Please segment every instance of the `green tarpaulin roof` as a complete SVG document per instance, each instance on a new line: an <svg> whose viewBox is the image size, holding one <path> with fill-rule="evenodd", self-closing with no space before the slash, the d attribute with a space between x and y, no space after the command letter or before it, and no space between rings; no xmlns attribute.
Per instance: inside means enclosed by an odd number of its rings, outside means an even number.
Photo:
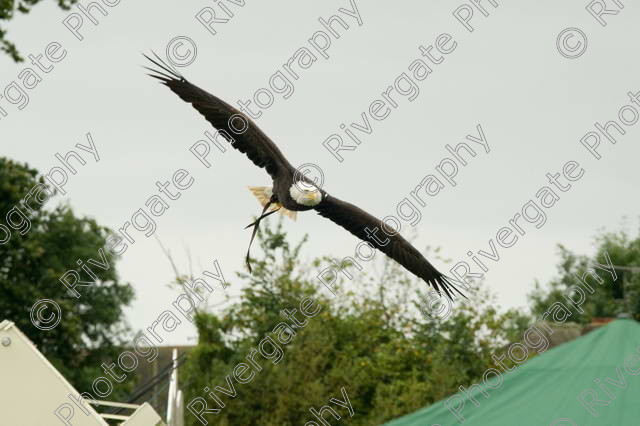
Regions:
<svg viewBox="0 0 640 426"><path fill-rule="evenodd" d="M573 341L557 346L520 365L508 374L502 374L503 383L498 387L499 380L491 375L487 384L482 383L470 393L480 405L476 406L463 392L458 393L454 399L449 398L386 424L391 426L472 425L503 426L531 425L576 426L605 425L609 426L640 425L640 324L630 319L618 319ZM581 396L588 403L595 397L602 405L590 405L597 417L577 399ZM444 405L447 401L452 410L464 404L457 414L464 418L464 424ZM485 390L490 397L485 397L480 389ZM491 389L486 384L496 387Z"/></svg>

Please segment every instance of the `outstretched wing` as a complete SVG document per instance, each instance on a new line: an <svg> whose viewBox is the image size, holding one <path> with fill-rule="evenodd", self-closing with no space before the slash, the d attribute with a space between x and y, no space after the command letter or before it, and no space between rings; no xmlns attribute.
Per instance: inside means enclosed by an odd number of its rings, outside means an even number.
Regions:
<svg viewBox="0 0 640 426"><path fill-rule="evenodd" d="M440 294L441 289L452 300L452 289L464 296L455 286L450 279L441 273L425 259L423 255L399 234L389 235L382 230L382 222L378 219L354 205L331 196L323 194L326 198L314 208L320 215L329 219L342 227L360 239L367 242L396 261L406 269L432 286ZM375 230L375 239L371 236Z"/></svg>
<svg viewBox="0 0 640 426"><path fill-rule="evenodd" d="M156 54L156 60L144 55L150 61L160 69L144 67L154 73L149 75L159 80L167 86L183 100L189 103L213 125L228 142L236 149L245 154L257 166L265 169L273 178L285 171L291 172L293 168L275 144L248 118L238 110L215 96L210 94L189 82L169 65L164 62Z"/></svg>

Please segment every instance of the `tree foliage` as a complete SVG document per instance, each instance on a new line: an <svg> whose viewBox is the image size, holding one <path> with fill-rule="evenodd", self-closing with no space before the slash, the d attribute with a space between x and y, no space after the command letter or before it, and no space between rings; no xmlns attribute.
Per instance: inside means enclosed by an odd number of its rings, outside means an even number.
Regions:
<svg viewBox="0 0 640 426"><path fill-rule="evenodd" d="M572 252L562 245L558 245L560 260L558 267L558 277L552 280L544 287L537 283L530 297L533 312L538 315L543 314L554 302L561 302L572 312L571 320L585 324L590 323L593 317L615 317L621 313L631 314L635 319L640 320L640 234L634 238L627 232L622 230L617 232L602 232L595 238L595 254L591 256L582 255ZM577 276L582 276L589 269L595 270L604 282L600 285L592 277L587 281L594 290L592 294L585 290L586 300L580 307L584 312L580 313L577 307L567 301L563 294L573 286L581 284ZM593 267L596 263L607 265L606 251L613 265L623 268L616 268L616 279L609 273Z"/></svg>
<svg viewBox="0 0 640 426"><path fill-rule="evenodd" d="M353 425L377 424L411 412L456 392L459 385L465 385L478 379L491 362L490 356L503 350L505 343L522 335L526 319L514 311L501 314L491 307L492 300L484 290L477 291L469 303L458 305L447 319L440 321L420 315L420 294L426 290L392 261L384 261L381 273L370 274L350 268L354 280L342 280L335 298L313 277L330 264L326 258L304 263L300 260L300 251L305 239L292 247L279 226L260 231L259 238L264 256L255 261L253 275L238 273L238 280L246 283L241 296L219 314L201 311L196 316L199 341L181 372L181 386L186 390L185 405L197 397L206 398L209 408L219 408L203 389L219 386L229 388L225 379L239 362L247 363L246 356L283 321L282 309L297 308L304 297L314 298L323 309L298 331L289 343L281 346L284 352L283 360L276 364L256 354L255 359L262 368L248 384L234 383L238 396L230 398L219 392L226 406L219 414L205 416L210 424L229 425L233 424L292 425L302 424L315 419L308 409L326 406L332 397L342 399L340 389L344 386L355 412L350 418L345 409L338 410ZM188 425L200 424L192 414L185 410Z"/></svg>
<svg viewBox="0 0 640 426"><path fill-rule="evenodd" d="M105 374L100 366L102 362L111 362L119 356L123 333L127 330L123 323L123 308L133 299L133 288L119 280L115 265L116 258L108 257L108 270L91 269L99 278L93 285L77 288L82 297L73 297L59 280L67 271L78 267L76 260L101 259L97 250L104 247L108 229L97 224L93 219L76 216L68 205L50 208L31 197L27 202L28 208L19 202L39 183L46 186L36 170L0 157L0 218L6 218L9 211L15 207L29 219L31 226L24 235L13 229L9 240L0 246L0 320L7 319L13 321L69 381L80 391L90 390L94 379ZM30 318L31 307L41 299L51 299L59 305L62 313L60 323L52 330L42 330L35 327ZM44 318L56 313L49 305ZM15 213L11 218L13 224L18 224ZM115 396L125 388L118 386ZM89 280L88 276L83 273L82 280Z"/></svg>
<svg viewBox="0 0 640 426"><path fill-rule="evenodd" d="M29 13L32 7L43 0L0 0L0 21L10 21L16 14L18 12L25 14ZM24 59L20 54L15 44L6 38L7 32L3 24L0 27L0 51L2 51L9 55L15 62L22 62ZM56 0L56 2L61 9L65 10L69 10L73 4L77 3L77 0Z"/></svg>

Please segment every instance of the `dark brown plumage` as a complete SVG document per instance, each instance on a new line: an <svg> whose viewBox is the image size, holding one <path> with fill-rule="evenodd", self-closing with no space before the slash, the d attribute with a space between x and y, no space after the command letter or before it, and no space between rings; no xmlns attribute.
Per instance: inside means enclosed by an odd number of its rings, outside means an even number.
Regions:
<svg viewBox="0 0 640 426"><path fill-rule="evenodd" d="M360 239L367 242L393 259L409 271L429 284L440 294L442 290L451 299L453 291L463 296L452 280L441 273L426 260L423 255L399 234L389 235L383 233L381 221L354 205L333 197L302 175L290 164L275 144L248 118L238 110L215 96L208 93L192 84L158 57L152 58L144 56L160 69L146 68L154 73L149 75L159 80L167 86L183 100L189 103L230 142L233 147L246 155L256 165L267 170L273 181L271 202L291 211L302 211L314 209L322 216L339 225ZM304 181L305 185L314 187L321 195L317 204L301 204L292 197L291 190L298 181ZM257 226L260 220L269 213L265 214L269 207L269 202L263 210L263 214L253 225ZM378 229L375 238L370 236L372 231ZM239 128L245 128L244 132L238 133ZM247 263L250 268L247 253Z"/></svg>

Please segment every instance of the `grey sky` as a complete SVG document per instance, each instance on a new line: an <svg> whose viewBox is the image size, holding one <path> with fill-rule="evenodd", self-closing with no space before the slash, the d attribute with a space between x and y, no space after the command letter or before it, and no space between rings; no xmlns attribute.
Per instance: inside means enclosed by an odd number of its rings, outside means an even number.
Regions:
<svg viewBox="0 0 640 426"><path fill-rule="evenodd" d="M618 118L619 108L630 104L627 92L640 92L640 62L633 56L640 15L637 5L629 4L617 15L606 16L608 25L604 28L585 10L586 0L523 2L502 2L496 9L486 0L487 18L475 9L472 34L451 14L463 1L358 2L363 25L341 13L350 29L336 28L341 35L313 65L301 73L288 100L279 95L257 122L295 165L313 161L325 171L325 190L380 217L396 213L396 205L449 154L444 145L462 143L467 135L478 137L477 124L481 125L491 152L467 140L478 154L458 171L455 188L448 184L421 209L416 247L442 246L445 256L474 266L466 251L490 250L488 241L544 186L550 186L545 173L561 173L564 163L576 160L586 172L553 206L544 210L548 221L539 229L524 221L525 234L510 248L497 247L500 261L487 260L487 282L503 307L524 306L535 279L546 281L555 274L557 242L584 253L592 253L591 241L598 228L618 229L625 215L635 231L640 203L637 194L640 123L624 127L627 133L613 146L603 136L597 161L578 141L596 126ZM218 260L226 279L232 282L243 264L250 233L242 229L260 209L247 187L269 184L269 176L236 151L211 152L212 168L206 169L188 150L211 127L189 106L144 74L140 52L152 49L162 54L168 41L177 36L190 36L199 46L196 62L180 70L194 83L234 105L238 99L250 99L302 47L310 48L308 39L322 27L317 18L327 18L350 6L349 0L260 2L248 0L243 8L227 3L234 16L227 24L217 24L214 37L194 17L204 7L216 5L211 1L157 2L123 0L94 26L85 19L80 42L61 22L68 15L47 2L11 22L9 35L25 55L43 53L49 42L60 42L68 55L28 93L31 101L22 111L0 99L9 116L0 118L3 155L28 163L44 172L59 164L54 154L67 152L91 134L102 159L97 163L86 153L87 164L68 180L66 197L77 213L95 217L99 223L117 229L157 191L155 182L169 180L177 169L187 169L196 181L157 221L157 234L182 266L186 266L185 245L191 250L196 275ZM419 94L413 101L396 93L397 105L383 121L371 121L372 134L357 133L363 142L353 151L340 151L345 160L340 164L321 144L332 133L342 134L339 124L362 123L361 115L399 77L420 54L419 46L431 46L442 32L450 34L457 45L419 86ZM123 256L120 266L121 277L134 285L138 298L126 314L134 328L148 327L178 294L166 287L173 274L155 240L134 231L136 241ZM284 223L294 241L307 232L311 237L302 256L307 258L330 254L338 258L353 254L357 239L313 212ZM555 46L558 34L567 27L578 27L589 37L586 53L575 60L562 57ZM5 56L0 57L3 90L29 63L15 65ZM171 344L192 341L196 330L184 323L165 340ZM403 220L403 235L411 235L413 227ZM222 300L218 285L210 302ZM451 265L436 264L446 271Z"/></svg>

